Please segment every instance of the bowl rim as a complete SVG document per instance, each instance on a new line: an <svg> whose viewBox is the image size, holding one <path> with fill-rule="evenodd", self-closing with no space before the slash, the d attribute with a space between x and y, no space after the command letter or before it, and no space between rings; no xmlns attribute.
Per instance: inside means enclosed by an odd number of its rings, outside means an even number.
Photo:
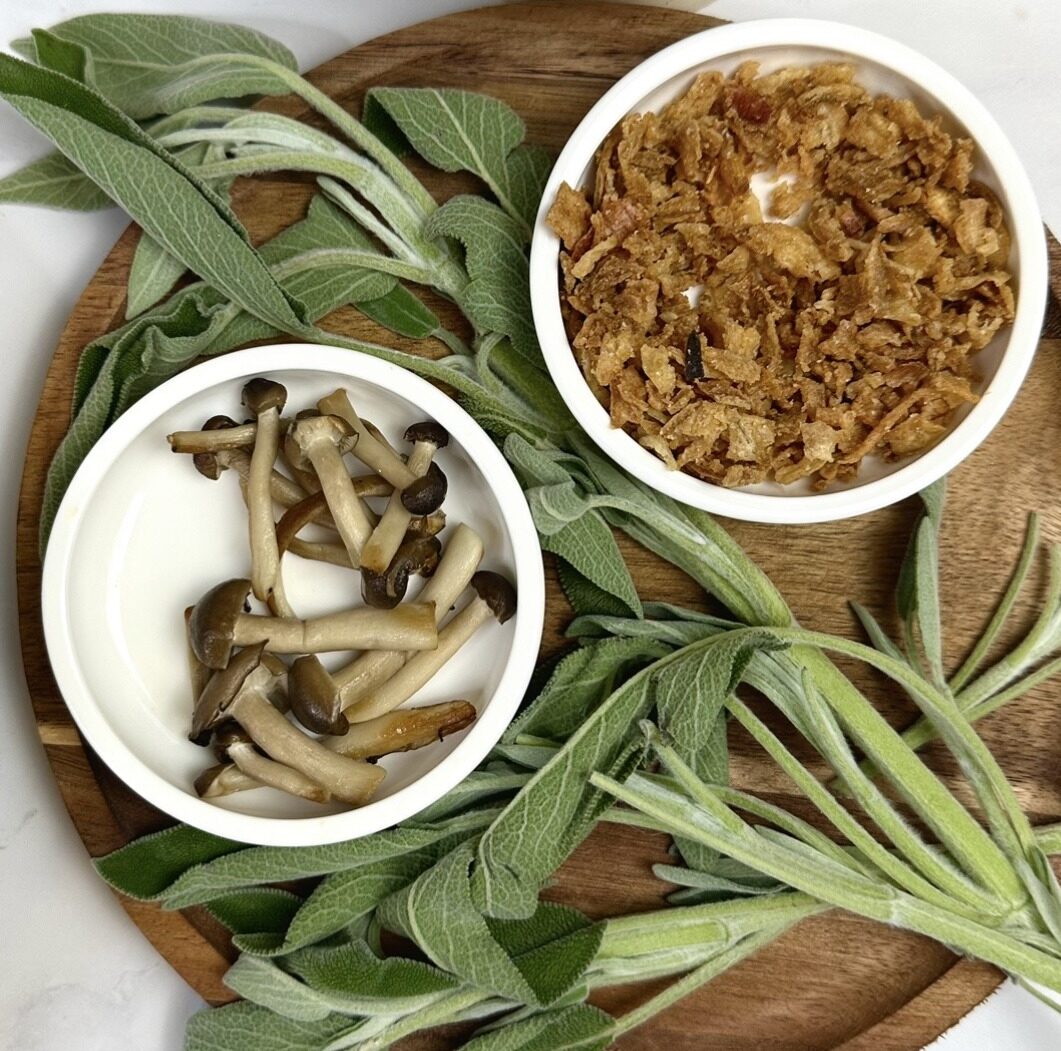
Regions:
<svg viewBox="0 0 1061 1051"><path fill-rule="evenodd" d="M756 20L713 27L680 40L649 57L614 84L586 114L564 146L548 178L534 226L530 267L531 302L539 343L552 378L573 416L603 452L652 488L689 505L730 518L776 524L823 522L858 516L900 501L942 477L970 455L998 424L1020 387L1036 353L1048 288L1047 242L1031 183L1012 145L992 115L961 82L924 55L886 36L834 21L789 18ZM607 410L598 402L577 365L563 326L557 282L558 239L545 220L561 181L577 182L607 132L656 88L702 64L746 49L799 46L835 51L878 64L907 79L949 111L964 128L997 174L1020 270L1016 312L997 370L972 409L936 445L886 476L834 492L800 495L764 494L724 488L668 467L624 431L612 427Z"/></svg>
<svg viewBox="0 0 1061 1051"><path fill-rule="evenodd" d="M497 446L458 403L413 372L362 352L316 344L283 343L231 352L178 373L136 402L105 431L79 467L60 503L44 560L41 589L42 617L47 653L60 692L82 735L107 765L128 787L166 814L208 832L245 843L275 846L314 846L359 838L408 819L442 797L472 772L496 744L518 710L536 663L544 622L545 598L544 568L537 533L520 486ZM474 462L497 504L512 546L520 603L512 641L500 681L473 725L450 753L409 785L362 807L328 815L288 818L243 814L213 805L171 783L137 755L112 728L96 702L78 662L68 616L68 578L78 530L99 483L131 443L162 414L201 391L253 374L275 374L286 372L316 372L349 376L351 380L373 383L416 403L423 413L441 422Z"/></svg>

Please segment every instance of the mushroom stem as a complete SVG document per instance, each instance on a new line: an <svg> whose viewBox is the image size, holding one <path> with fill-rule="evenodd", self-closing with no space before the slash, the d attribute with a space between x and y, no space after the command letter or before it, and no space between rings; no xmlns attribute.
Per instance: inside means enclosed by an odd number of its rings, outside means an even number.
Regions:
<svg viewBox="0 0 1061 1051"><path fill-rule="evenodd" d="M309 524L320 522L326 518L330 523L332 516L328 515L325 494L318 492L310 495L288 507L276 527L278 547L282 555L288 548L297 553L295 543L298 533ZM373 495L387 495L392 491L389 485L377 476L362 476L350 479L355 492L360 497ZM352 568L348 554L344 547L342 559L338 564ZM375 518L370 509L364 508L370 522ZM385 488L385 492L381 494L378 491L381 485Z"/></svg>
<svg viewBox="0 0 1061 1051"><path fill-rule="evenodd" d="M331 800L330 793L300 771L262 755L253 744L238 742L228 747L228 754L236 768L257 786L262 785L278 789L292 795L323 804Z"/></svg>
<svg viewBox="0 0 1061 1051"><path fill-rule="evenodd" d="M280 577L281 568L272 509L271 479L280 443L280 411L286 399L286 390L279 384L264 379L254 379L247 383L243 392L244 403L257 416L257 428L249 466L246 490L250 540L252 589L258 599L269 603L273 611L287 618L295 615L287 600Z"/></svg>
<svg viewBox="0 0 1061 1051"><path fill-rule="evenodd" d="M387 569L401 544L413 516L403 504L401 490L394 489L383 514L364 547L361 558L362 567L380 575ZM408 467L416 477L422 477L431 465L435 450L434 446L417 444L408 458Z"/></svg>
<svg viewBox="0 0 1061 1051"><path fill-rule="evenodd" d="M383 646L403 650L431 650L438 640L433 603L407 603L388 611L362 607L308 619L264 616L240 613L235 618L231 640L235 646L248 646L264 642L268 652L306 654L357 649L371 649Z"/></svg>
<svg viewBox="0 0 1061 1051"><path fill-rule="evenodd" d="M289 541L285 550L296 556L309 560L324 562L348 569L356 568L351 565L348 553L344 545L338 543L305 541L298 538L294 538Z"/></svg>
<svg viewBox="0 0 1061 1051"><path fill-rule="evenodd" d="M251 689L239 693L229 705L226 713L236 720L264 752L272 759L298 771L319 785L337 799L355 805L366 803L386 774L381 767L347 758L328 749L299 730L259 693Z"/></svg>
<svg viewBox="0 0 1061 1051"><path fill-rule="evenodd" d="M479 565L483 552L483 542L474 530L462 522L455 530L446 547L435 573L420 592L419 600L435 602L436 621L441 622L468 584ZM401 668L408 658L407 652L392 649L368 651L333 673L333 679L339 689L344 708L354 703Z"/></svg>
<svg viewBox="0 0 1061 1051"><path fill-rule="evenodd" d="M343 737L340 754L353 759L366 759L422 748L471 725L477 714L474 706L465 700L455 700L432 705L393 712L354 725Z"/></svg>
<svg viewBox="0 0 1061 1051"><path fill-rule="evenodd" d="M250 448L256 440L257 428L255 423L236 425L193 431L179 431L166 436L173 453L190 454L209 453L218 451Z"/></svg>
<svg viewBox="0 0 1061 1051"><path fill-rule="evenodd" d="M400 669L378 687L344 710L351 723L363 722L392 711L411 697L428 682L491 616L490 608L477 596L438 631L438 647L409 658ZM344 736L334 740L344 741Z"/></svg>
<svg viewBox="0 0 1061 1051"><path fill-rule="evenodd" d="M270 491L273 502L284 508L288 508L305 499L307 494L300 485L275 469L270 474ZM221 449L213 456L218 466L223 470L229 468L235 471L240 481L241 486L245 491L250 471L250 457L244 449ZM326 516L319 520L319 524L332 528L330 518ZM210 477L219 477L219 471Z"/></svg>
<svg viewBox="0 0 1061 1051"><path fill-rule="evenodd" d="M198 659L190 639L190 627L191 617L194 607L187 607L184 612L187 646L187 658L192 706L193 710L212 673L210 669ZM208 730L191 737L194 743L205 746L209 743L210 734Z"/></svg>
<svg viewBox="0 0 1061 1051"><path fill-rule="evenodd" d="M316 403L320 412L336 416L345 421L359 438L352 450L353 455L372 470L381 475L397 489L402 490L416 479L416 475L394 450L374 436L357 414L346 391L341 388Z"/></svg>
<svg viewBox="0 0 1061 1051"><path fill-rule="evenodd" d="M342 435L338 428L344 426L331 415L298 421L293 432L300 449L313 465L337 530L349 554L352 566L359 566L362 548L372 532L372 523L343 463L339 445Z"/></svg>

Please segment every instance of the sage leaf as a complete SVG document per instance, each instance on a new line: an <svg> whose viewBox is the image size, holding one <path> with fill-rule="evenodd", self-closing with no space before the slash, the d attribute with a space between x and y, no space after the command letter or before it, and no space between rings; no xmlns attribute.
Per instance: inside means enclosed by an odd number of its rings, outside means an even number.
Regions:
<svg viewBox="0 0 1061 1051"><path fill-rule="evenodd" d="M300 1022L313 1022L328 1019L335 1010L332 1000L276 966L272 961L242 954L225 974L222 980L230 989L245 1000L272 1012L278 1017Z"/></svg>
<svg viewBox="0 0 1061 1051"><path fill-rule="evenodd" d="M190 1018L185 1036L184 1051L233 1051L237 1048L252 1048L256 1051L318 1051L338 1036L350 1030L352 1020L334 1014L317 1021L303 1022L288 1019L257 1005L244 1002L201 1011Z"/></svg>
<svg viewBox="0 0 1061 1051"><path fill-rule="evenodd" d="M97 872L113 887L135 900L155 900L182 874L195 866L247 849L245 845L216 836L185 825L178 825L160 832L148 834L94 861Z"/></svg>
<svg viewBox="0 0 1061 1051"><path fill-rule="evenodd" d="M629 607L610 593L595 584L564 559L557 557L556 564L558 578L565 597L576 616L603 614L623 618L629 611Z"/></svg>
<svg viewBox="0 0 1061 1051"><path fill-rule="evenodd" d="M540 538L544 550L556 555L570 565L595 587L616 599L628 610L636 615L641 613L641 602L610 527L598 512L590 511L555 532Z"/></svg>
<svg viewBox="0 0 1061 1051"><path fill-rule="evenodd" d="M601 1051L610 1046L614 1037L614 1020L600 1009L586 1004L579 1004L533 1014L478 1035L464 1045L464 1051Z"/></svg>
<svg viewBox="0 0 1061 1051"><path fill-rule="evenodd" d="M583 914L571 908L542 901L532 916L525 919L501 919L486 917L487 927L515 964L534 992L538 1003L554 1004L575 986L594 958L600 946L604 928L601 923L591 923Z"/></svg>
<svg viewBox="0 0 1061 1051"><path fill-rule="evenodd" d="M243 888L283 882L349 870L429 847L440 840L466 832L470 833L489 824L497 812L481 811L457 816L450 820L430 825L417 826L409 824L352 841L311 848L261 847L246 847L230 858L220 857L212 861L189 868L158 894L165 908L177 909L209 901L226 892Z"/></svg>
<svg viewBox="0 0 1061 1051"><path fill-rule="evenodd" d="M412 938L432 962L472 985L520 1003L538 1003L538 999L531 985L493 935L472 899L469 872L475 849L469 844L459 847L421 876L410 887L383 901L378 910L379 921L387 929Z"/></svg>
<svg viewBox="0 0 1061 1051"><path fill-rule="evenodd" d="M128 279L126 318L132 318L142 313L165 297L185 272L185 266L146 234L142 234L135 249Z"/></svg>
<svg viewBox="0 0 1061 1051"><path fill-rule="evenodd" d="M335 1008L345 1013L368 1016L404 1014L417 1011L460 985L455 976L425 963L398 957L382 959L373 954L364 941L338 946L315 946L298 951L285 961L285 966L314 990L329 997Z"/></svg>
<svg viewBox="0 0 1061 1051"><path fill-rule="evenodd" d="M88 58L88 81L113 104L136 119L174 111L192 103L181 99L193 98L197 101L272 93L261 73L243 61L254 56L293 71L298 67L292 52L276 40L243 26L180 16L133 14L94 14L69 19L50 28L49 33L61 40L81 47ZM197 90L191 90L189 70L198 70ZM43 59L39 42L32 52L38 61Z"/></svg>
<svg viewBox="0 0 1061 1051"><path fill-rule="evenodd" d="M268 322L295 332L304 327L305 317L300 305L286 297L227 205L141 129L90 89L65 75L35 67L6 55L0 55L0 95L32 124L51 138L56 145L134 218L164 248L229 297Z"/></svg>
<svg viewBox="0 0 1061 1051"><path fill-rule="evenodd" d="M440 320L419 298L403 286L395 282L394 289L376 298L359 301L358 309L369 318L397 333L413 339L422 339L436 334L442 327Z"/></svg>
<svg viewBox="0 0 1061 1051"><path fill-rule="evenodd" d="M264 943L258 941L246 944L237 938L237 948L259 955L284 955L329 937L371 913L384 898L408 885L440 857L461 842L460 838L442 840L426 849L384 858L327 876L300 905L285 927L286 932L283 937Z"/></svg>
<svg viewBox="0 0 1061 1051"><path fill-rule="evenodd" d="M459 304L470 321L482 332L498 332L507 335L516 349L528 360L538 365L541 360L530 312L529 265L524 249L524 237L520 224L498 206L480 197L461 195L452 198L430 216L424 225L424 234L431 238L452 237L465 247L465 264L470 280L459 296Z"/></svg>
<svg viewBox="0 0 1061 1051"><path fill-rule="evenodd" d="M568 739L621 681L634 670L666 654L670 649L650 639L609 639L579 648L562 658L533 703L512 722L502 738L505 743L515 743L520 736L526 735L559 741Z"/></svg>
<svg viewBox="0 0 1061 1051"><path fill-rule="evenodd" d="M0 179L0 203L22 204L80 211L97 211L114 205L106 193L101 189L73 163L59 152L52 152Z"/></svg>
<svg viewBox="0 0 1061 1051"><path fill-rule="evenodd" d="M533 184L533 173L540 170L541 161L521 159L510 165L509 156L522 142L526 131L522 118L503 102L480 94L454 89L378 87L369 90L365 105L379 106L387 113L420 156L436 167L448 172L463 170L476 174L485 182L505 211L520 223L528 240L538 201L528 199L528 187Z"/></svg>
<svg viewBox="0 0 1061 1051"><path fill-rule="evenodd" d="M254 888L220 896L206 903L207 911L235 935L258 933L280 933L287 929L289 923L303 903L303 898L286 890L270 887Z"/></svg>

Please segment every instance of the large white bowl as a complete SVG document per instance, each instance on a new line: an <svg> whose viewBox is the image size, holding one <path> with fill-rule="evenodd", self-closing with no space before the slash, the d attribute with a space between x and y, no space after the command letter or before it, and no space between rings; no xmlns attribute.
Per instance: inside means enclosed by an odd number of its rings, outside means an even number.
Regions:
<svg viewBox="0 0 1061 1051"><path fill-rule="evenodd" d="M535 665L544 616L544 575L537 534L518 483L497 448L470 416L446 395L402 368L349 350L307 345L278 345L232 353L180 373L140 400L109 429L86 457L62 501L49 542L43 573L43 618L49 657L61 694L87 742L127 785L166 814L213 833L250 844L313 845L358 838L410 817L452 789L482 761L515 714ZM484 540L483 567L509 574L518 591L518 613L502 627L491 621L412 700L417 704L465 697L477 706L478 718L471 728L430 747L381 760L388 772L376 799L359 809L326 808L264 788L208 802L197 798L191 783L213 761L211 753L186 740L191 712L181 612L211 585L247 573L246 512L233 476L210 482L196 474L188 457L170 454L165 435L175 430L196 428L214 413L237 415L242 383L258 374L278 379L289 389L291 407L306 407L341 385L349 388L356 408L396 441L410 422L433 417L450 432L451 444L438 457L450 480L447 535L458 521L473 527ZM332 565L286 559L285 583L293 605L302 615L318 614L359 603L357 579ZM332 667L348 656L335 654Z"/></svg>
<svg viewBox="0 0 1061 1051"><path fill-rule="evenodd" d="M695 507L739 519L775 523L804 523L853 517L896 502L929 485L955 467L983 441L1005 413L1025 377L1037 345L1047 295L1047 261L1044 231L1029 179L1005 135L983 105L953 77L924 56L884 36L837 23L798 19L754 21L714 28L686 38L647 59L608 90L577 127L559 157L547 183L534 230L531 260L531 293L536 330L551 374L569 409L601 449L625 469L659 491ZM976 365L983 378L979 403L961 412L949 433L938 444L915 458L890 465L879 458L866 458L856 479L815 494L806 481L785 486L772 482L730 490L670 469L621 429L615 429L584 379L568 343L561 316L558 286L558 240L545 221L561 181L573 186L586 184L597 148L608 133L627 113L658 109L688 89L697 74L709 69L729 73L746 60L757 60L765 73L784 66L843 60L855 65L858 81L875 91L913 99L925 114L941 114L948 130L972 137L978 150L975 176L1000 196L1012 237L1011 267L1017 293L1016 321L977 356Z"/></svg>

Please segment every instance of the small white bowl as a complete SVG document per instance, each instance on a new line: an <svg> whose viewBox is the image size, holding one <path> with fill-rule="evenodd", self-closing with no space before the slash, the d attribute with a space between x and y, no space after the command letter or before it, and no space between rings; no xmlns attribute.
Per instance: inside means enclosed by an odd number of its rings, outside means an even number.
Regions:
<svg viewBox="0 0 1061 1051"><path fill-rule="evenodd" d="M595 104L570 137L547 182L534 232L531 259L531 296L537 334L552 377L571 412L599 447L629 472L653 488L687 504L732 518L771 523L809 523L857 516L897 502L939 479L972 453L1001 419L1024 379L1037 347L1047 293L1046 239L1030 182L1008 139L982 104L958 81L924 56L886 37L838 23L799 19L746 22L713 28L687 38L655 54L622 78ZM710 69L728 74L746 60L760 61L763 71L827 61L844 61L854 64L858 81L872 90L913 99L925 114L941 114L948 129L972 137L978 150L975 176L1000 196L1012 238L1010 265L1018 295L1015 322L976 357L983 380L978 403L959 414L948 435L920 456L891 465L878 458L866 458L855 481L815 493L806 481L785 486L772 482L730 490L669 468L621 429L616 429L585 381L572 352L562 323L558 287L558 240L545 221L560 184L585 185L597 148L611 129L629 113L656 110L688 89L697 74Z"/></svg>
<svg viewBox="0 0 1061 1051"><path fill-rule="evenodd" d="M277 345L228 354L181 373L148 394L117 420L87 455L62 501L50 539L43 571L42 612L50 662L65 702L88 743L128 786L166 814L210 832L241 842L293 846L325 844L364 836L409 818L444 795L482 762L518 709L536 662L544 615L544 574L537 535L521 488L494 443L458 404L422 379L394 365L349 350L309 345ZM245 509L234 477L208 482L194 471L188 457L170 454L165 435L177 429L194 429L213 414L238 415L243 382L260 374L287 385L291 408L307 407L339 386L349 387L355 407L394 440L414 421L433 417L449 431L452 441L438 456L450 482L445 536L460 521L474 528L484 540L483 568L505 572L518 588L518 613L504 625L486 625L413 699L414 704L464 698L477 705L478 719L469 729L418 751L385 757L387 776L376 799L359 809L326 808L265 788L204 802L191 788L195 776L214 761L210 752L187 741L190 710L182 611L214 583L248 573ZM348 570L290 558L284 579L294 608L306 616L359 603L358 586ZM337 654L324 658L332 666L349 657Z"/></svg>

